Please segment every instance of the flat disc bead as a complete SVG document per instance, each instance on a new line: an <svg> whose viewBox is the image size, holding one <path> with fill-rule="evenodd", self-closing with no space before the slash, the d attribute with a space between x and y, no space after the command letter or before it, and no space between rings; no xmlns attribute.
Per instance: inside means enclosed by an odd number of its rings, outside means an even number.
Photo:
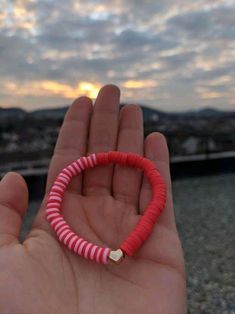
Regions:
<svg viewBox="0 0 235 314"><path fill-rule="evenodd" d="M107 264L109 260L118 264L122 260L125 255L131 256L141 247L152 231L153 227L165 205L166 199L166 186L158 170L153 162L145 157L129 152L127 153L114 151L106 152L94 153L87 156L80 157L79 159L75 160L61 171L55 180L48 197L46 209L46 217L52 228L61 242L68 247L69 250L87 259L100 263ZM141 169L143 170L152 187L152 197L142 216L135 227L129 234L125 240L121 243L119 248L114 251L107 247L100 247L80 237L75 233L67 223L61 213L61 207L64 194L72 178L86 169L101 165L109 164L110 163L115 163Z"/></svg>

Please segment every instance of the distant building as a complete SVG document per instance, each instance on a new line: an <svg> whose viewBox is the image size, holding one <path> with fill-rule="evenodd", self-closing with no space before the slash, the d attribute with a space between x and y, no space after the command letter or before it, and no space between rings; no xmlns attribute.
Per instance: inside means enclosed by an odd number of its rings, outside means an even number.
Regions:
<svg viewBox="0 0 235 314"><path fill-rule="evenodd" d="M197 138L193 136L192 136L188 138L183 142L182 146L186 153L187 154L196 154L198 150L198 146L199 142L198 138Z"/></svg>

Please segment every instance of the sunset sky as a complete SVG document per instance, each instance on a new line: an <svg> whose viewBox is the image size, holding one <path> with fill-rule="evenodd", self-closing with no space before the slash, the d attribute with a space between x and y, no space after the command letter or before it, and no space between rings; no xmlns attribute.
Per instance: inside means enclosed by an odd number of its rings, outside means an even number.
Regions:
<svg viewBox="0 0 235 314"><path fill-rule="evenodd" d="M113 83L121 87L121 102L144 104L150 107L168 111L199 109L205 107L214 107L222 109L235 109L235 0L163 0L129 0L85 1L68 0L64 1L44 0L0 0L0 107L20 107L30 110L49 107L56 107L70 104L73 99L84 94L95 98L100 87L108 83Z"/></svg>

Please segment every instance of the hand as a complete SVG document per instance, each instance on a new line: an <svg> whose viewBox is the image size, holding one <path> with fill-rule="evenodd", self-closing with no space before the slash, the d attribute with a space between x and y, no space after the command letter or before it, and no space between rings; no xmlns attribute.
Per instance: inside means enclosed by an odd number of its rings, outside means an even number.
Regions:
<svg viewBox="0 0 235 314"><path fill-rule="evenodd" d="M94 106L88 97L80 97L68 109L61 129L49 168L46 192L32 228L22 244L18 239L23 216L28 204L28 192L25 182L21 176L15 173L8 173L0 183L0 313L35 314L53 313L80 314L100 313L105 314L120 313L124 314L161 313L181 314L186 313L186 296L184 262L181 245L176 228L173 210L168 152L165 138L160 133L152 133L144 141L143 132L143 119L141 109L136 105L129 105L122 108L119 115L119 89L111 84L101 88ZM108 150L131 151L145 156L155 162L167 184L168 191L167 204L151 235L133 258L126 257L120 265L110 263L106 265L98 264L71 253L65 246L60 244L45 217L45 203L51 185L62 168L81 156L95 152L110 151ZM65 195L63 205L65 218L73 229L81 236L94 243L115 249L135 225L150 200L151 188L141 170L111 164L90 169L73 179Z"/></svg>

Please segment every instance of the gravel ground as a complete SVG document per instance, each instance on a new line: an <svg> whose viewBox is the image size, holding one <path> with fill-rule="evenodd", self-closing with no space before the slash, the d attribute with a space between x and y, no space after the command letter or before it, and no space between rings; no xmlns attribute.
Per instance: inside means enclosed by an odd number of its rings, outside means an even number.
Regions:
<svg viewBox="0 0 235 314"><path fill-rule="evenodd" d="M187 276L188 308L190 314L235 314L235 252L234 248L235 238L234 230L235 222L234 210L235 206L235 174L208 177L190 178L173 181L173 187L175 208L175 212L178 228L183 245L186 263ZM30 209L26 217L22 234L23 236L30 225L38 206L38 202L34 202L30 204Z"/></svg>
<svg viewBox="0 0 235 314"><path fill-rule="evenodd" d="M188 294L189 313L210 313L217 314L235 313L235 235L234 231L235 221L234 211L235 207L235 174L201 178L187 179L174 182L174 195L175 211L178 228L183 245L186 263L187 274Z"/></svg>

